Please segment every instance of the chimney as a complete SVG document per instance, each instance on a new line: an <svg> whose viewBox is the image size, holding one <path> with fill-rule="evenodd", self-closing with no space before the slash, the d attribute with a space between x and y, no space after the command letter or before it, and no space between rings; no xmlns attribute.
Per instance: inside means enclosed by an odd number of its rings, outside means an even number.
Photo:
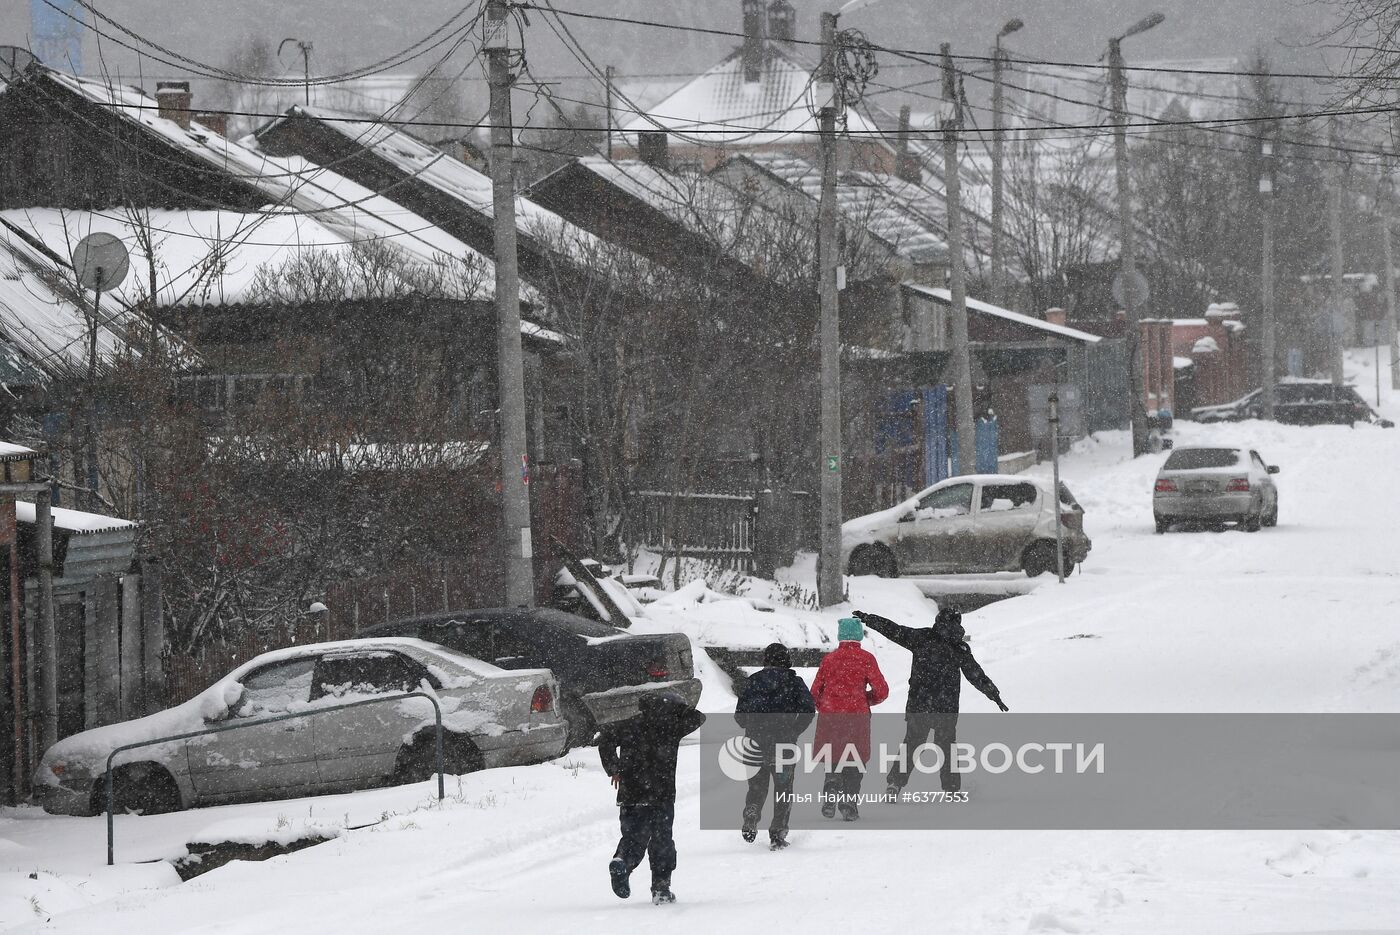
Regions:
<svg viewBox="0 0 1400 935"><path fill-rule="evenodd" d="M743 28L744 39L741 56L745 83L757 83L761 78L764 55L764 46L763 27L764 13L763 0L742 0Z"/></svg>
<svg viewBox="0 0 1400 935"><path fill-rule="evenodd" d="M162 81L157 83L156 96L159 117L178 123L183 129L189 129L191 121L192 92L188 81Z"/></svg>
<svg viewBox="0 0 1400 935"><path fill-rule="evenodd" d="M1067 312L1064 308L1055 307L1045 310L1044 315L1044 320L1048 323L1064 327L1067 323Z"/></svg>
<svg viewBox="0 0 1400 935"><path fill-rule="evenodd" d="M228 118L226 114L221 113L196 112L193 117L198 123L220 136L228 137Z"/></svg>
<svg viewBox="0 0 1400 935"><path fill-rule="evenodd" d="M771 41L789 44L794 43L796 30L796 14L792 5L786 0L772 0L768 7L767 18L767 30L768 36Z"/></svg>
<svg viewBox="0 0 1400 935"><path fill-rule="evenodd" d="M638 131L638 155L645 164L664 170L669 169L668 144L668 136L666 132L656 130Z"/></svg>
<svg viewBox="0 0 1400 935"><path fill-rule="evenodd" d="M904 105L900 109L895 174L900 180L914 184L922 184L922 168L918 160L909 150L910 123L911 113L909 105Z"/></svg>

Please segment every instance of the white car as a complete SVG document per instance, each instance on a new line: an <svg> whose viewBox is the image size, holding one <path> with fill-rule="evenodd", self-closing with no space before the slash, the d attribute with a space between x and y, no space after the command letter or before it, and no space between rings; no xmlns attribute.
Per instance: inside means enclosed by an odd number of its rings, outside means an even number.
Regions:
<svg viewBox="0 0 1400 935"><path fill-rule="evenodd" d="M1174 522L1235 523L1249 533L1278 524L1279 493L1272 478L1280 469L1266 462L1258 451L1241 446L1189 446L1176 448L1160 469L1154 484L1153 508L1156 533L1165 533Z"/></svg>
<svg viewBox="0 0 1400 935"><path fill-rule="evenodd" d="M1017 475L963 475L940 482L895 507L846 521L842 527L842 564L848 574L893 577L904 574L943 574L1023 571L1030 577L1056 570L1056 522L1060 524L1066 570L1085 560L1092 546L1083 529L1083 510L1062 482L1056 498L1048 481Z"/></svg>
<svg viewBox="0 0 1400 935"><path fill-rule="evenodd" d="M563 753L568 728L556 708L557 685L549 669L504 669L415 638L379 638L306 645L266 653L248 661L188 702L146 717L81 732L58 742L45 753L33 779L36 799L47 811L86 816L106 810L106 759L117 747L215 727L250 726L142 747L117 754L113 766L114 809L151 813L234 801L293 797L426 779L435 769L435 717L431 701L417 697L315 713L333 706L418 690L435 698L442 709L446 773L545 761ZM264 718L298 713L306 716L258 724Z"/></svg>

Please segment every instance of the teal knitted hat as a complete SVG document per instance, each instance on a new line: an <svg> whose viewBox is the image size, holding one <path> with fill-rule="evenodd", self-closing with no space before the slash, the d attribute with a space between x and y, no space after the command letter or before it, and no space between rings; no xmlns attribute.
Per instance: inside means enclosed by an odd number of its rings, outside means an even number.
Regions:
<svg viewBox="0 0 1400 935"><path fill-rule="evenodd" d="M838 642L853 641L859 641L863 639L864 630L862 622L857 618L849 617L838 620Z"/></svg>

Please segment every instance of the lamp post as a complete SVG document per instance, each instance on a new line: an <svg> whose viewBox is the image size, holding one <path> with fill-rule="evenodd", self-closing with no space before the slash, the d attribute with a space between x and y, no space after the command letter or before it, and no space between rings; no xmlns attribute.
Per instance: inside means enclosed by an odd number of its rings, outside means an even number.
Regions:
<svg viewBox="0 0 1400 935"><path fill-rule="evenodd" d="M302 41L293 37L283 38L278 48L279 57L283 48L289 43L295 43L303 57L304 75L304 97L306 105L310 105L309 64L309 57L314 47L312 43Z"/></svg>
<svg viewBox="0 0 1400 935"><path fill-rule="evenodd" d="M1112 93L1112 117L1115 128L1115 162L1121 231L1121 269L1122 293L1125 316L1125 341L1128 369L1129 410L1134 457L1146 454L1149 446L1143 385L1143 365L1139 329L1140 313L1131 200L1131 187L1126 139L1126 81L1120 41L1155 27L1165 20L1164 13L1154 12L1136 23L1120 36L1110 39L1108 55Z"/></svg>
<svg viewBox="0 0 1400 935"><path fill-rule="evenodd" d="M1003 248L1003 184L1004 88L1003 76L1004 66L1003 38L1023 28L1024 24L1022 20L1015 18L1008 21L996 35L993 59L993 89L992 93L993 121L991 236L992 300L994 304L1005 306L1005 280Z"/></svg>
<svg viewBox="0 0 1400 935"><path fill-rule="evenodd" d="M1274 143L1273 135L1270 131L1261 142L1261 167L1259 181L1263 235L1261 280L1262 330L1261 364L1263 415L1266 420L1273 420L1275 415L1276 345L1273 270L1273 239Z"/></svg>

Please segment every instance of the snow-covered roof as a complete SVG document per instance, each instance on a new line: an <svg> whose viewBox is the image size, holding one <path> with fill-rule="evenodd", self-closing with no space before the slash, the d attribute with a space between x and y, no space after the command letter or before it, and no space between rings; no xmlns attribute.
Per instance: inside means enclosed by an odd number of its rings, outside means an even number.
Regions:
<svg viewBox="0 0 1400 935"><path fill-rule="evenodd" d="M89 330L85 310L87 301L77 293L70 270L66 270L4 222L0 214L0 333L4 333L0 349L10 370L45 380L82 370L87 364ZM125 335L141 316L113 303L105 309L95 331L99 361L108 361L126 346Z"/></svg>
<svg viewBox="0 0 1400 935"><path fill-rule="evenodd" d="M893 251L915 263L934 263L946 260L947 250L944 236L932 218L917 211L910 196L922 196L922 189L872 172L853 170L840 174L836 190L838 208L847 221L872 233ZM748 163L784 184L801 192L814 202L820 201L821 181L819 169L803 158L789 154L759 152L734 155L725 164Z"/></svg>
<svg viewBox="0 0 1400 935"><path fill-rule="evenodd" d="M0 460L21 460L32 457L38 454L36 450L17 444L6 442L0 442Z"/></svg>
<svg viewBox="0 0 1400 935"><path fill-rule="evenodd" d="M741 48L648 108L645 114L632 111L630 98L623 101L619 120L624 137L635 144L638 131L663 130L682 136L692 133L696 142L706 145L754 145L769 144L817 130L816 65L777 43L768 43L759 81L746 83ZM846 126L851 133L868 134L876 130L858 110L847 109Z"/></svg>
<svg viewBox="0 0 1400 935"><path fill-rule="evenodd" d="M354 145L365 148L416 180L428 185L485 219L494 219L492 178L469 165L389 124L343 114L322 107L298 105L257 130L253 137L261 137L285 121L301 117L312 120L344 137ZM564 244L596 248L602 244L596 238L522 195L516 195L515 202L516 226L524 237L544 237L560 235Z"/></svg>
<svg viewBox="0 0 1400 935"><path fill-rule="evenodd" d="M159 116L157 101L137 88L67 74L53 69L43 69L43 75L66 89L122 117L171 146L267 195L268 210L306 215L335 232L345 241L385 240L420 260L432 260L443 255L467 259L482 265L488 274L495 268L492 260L381 194L373 192L332 171L298 158L274 157L224 137L193 120L188 129ZM491 294L495 277L486 275L483 298Z"/></svg>
<svg viewBox="0 0 1400 935"><path fill-rule="evenodd" d="M51 508L53 528L76 533L94 533L133 528L138 524L128 520L85 511L56 507ZM37 509L35 504L27 501L16 501L16 517L19 522L34 524L37 520Z"/></svg>
<svg viewBox="0 0 1400 935"><path fill-rule="evenodd" d="M1191 357L1173 356L1173 368L1177 370L1183 370L1188 369L1194 366L1194 361Z"/></svg>
<svg viewBox="0 0 1400 935"><path fill-rule="evenodd" d="M968 311L1000 318L1030 328L1046 332L1060 338L1066 338L1089 344L1095 344L1103 341L1101 337L1067 326L1045 321L969 297L965 300ZM952 301L951 290L944 288L936 288L906 281L902 287L932 298L944 304L951 305Z"/></svg>

